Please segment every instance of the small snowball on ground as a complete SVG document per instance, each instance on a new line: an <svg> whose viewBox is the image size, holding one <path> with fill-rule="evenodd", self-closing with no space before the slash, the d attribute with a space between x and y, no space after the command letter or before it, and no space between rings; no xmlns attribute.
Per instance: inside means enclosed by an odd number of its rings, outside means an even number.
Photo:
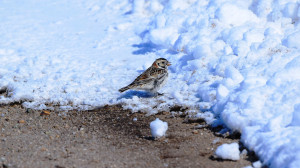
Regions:
<svg viewBox="0 0 300 168"><path fill-rule="evenodd" d="M231 144L224 144L218 147L215 153L216 154L218 158L225 159L234 160L238 160L240 159L240 155L239 146L237 143L233 143Z"/></svg>
<svg viewBox="0 0 300 168"><path fill-rule="evenodd" d="M155 119L157 120L155 120L150 123L150 127L152 136L156 138L156 137L160 137L165 136L166 132L168 128L168 126L167 122L162 121L158 118Z"/></svg>

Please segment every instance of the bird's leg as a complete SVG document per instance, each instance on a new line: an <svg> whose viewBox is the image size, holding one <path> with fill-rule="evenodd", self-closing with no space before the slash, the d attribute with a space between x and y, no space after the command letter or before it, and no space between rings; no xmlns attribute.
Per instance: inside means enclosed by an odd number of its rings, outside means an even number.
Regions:
<svg viewBox="0 0 300 168"><path fill-rule="evenodd" d="M162 93L160 93L156 91L151 90L153 91L150 91L150 92L153 96L154 97L165 95Z"/></svg>

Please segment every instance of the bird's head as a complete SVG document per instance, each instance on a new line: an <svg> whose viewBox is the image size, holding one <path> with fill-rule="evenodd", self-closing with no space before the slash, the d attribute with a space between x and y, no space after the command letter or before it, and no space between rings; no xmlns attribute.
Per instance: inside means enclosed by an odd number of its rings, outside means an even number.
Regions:
<svg viewBox="0 0 300 168"><path fill-rule="evenodd" d="M158 60L157 58L153 64L154 67L161 69L167 69L171 64L169 61L164 58L158 58Z"/></svg>

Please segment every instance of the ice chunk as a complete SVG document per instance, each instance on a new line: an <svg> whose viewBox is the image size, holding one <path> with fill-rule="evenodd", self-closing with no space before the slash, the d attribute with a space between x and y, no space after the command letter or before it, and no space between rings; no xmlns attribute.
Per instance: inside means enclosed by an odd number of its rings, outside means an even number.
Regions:
<svg viewBox="0 0 300 168"><path fill-rule="evenodd" d="M217 99L220 100L224 98L226 98L229 93L229 91L225 86L221 84L221 86L220 84L218 88L217 89Z"/></svg>
<svg viewBox="0 0 300 168"><path fill-rule="evenodd" d="M224 144L218 147L215 153L216 154L218 158L233 160L238 160L240 159L240 155L239 146L237 143L234 143L230 144Z"/></svg>
<svg viewBox="0 0 300 168"><path fill-rule="evenodd" d="M232 66L230 66L226 68L225 73L225 77L228 78L232 79L233 80L233 84L235 85L241 83L244 79L244 78L240 72L235 68Z"/></svg>

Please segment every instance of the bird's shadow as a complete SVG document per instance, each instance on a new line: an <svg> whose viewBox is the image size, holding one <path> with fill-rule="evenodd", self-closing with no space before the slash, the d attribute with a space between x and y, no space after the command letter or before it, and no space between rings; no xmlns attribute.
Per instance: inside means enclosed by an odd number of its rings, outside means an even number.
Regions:
<svg viewBox="0 0 300 168"><path fill-rule="evenodd" d="M139 91L132 90L128 91L123 94L119 97L118 96L118 100L125 98L126 99L131 99L135 96L139 97L140 98L149 98L153 97L153 94L150 93L145 91Z"/></svg>

